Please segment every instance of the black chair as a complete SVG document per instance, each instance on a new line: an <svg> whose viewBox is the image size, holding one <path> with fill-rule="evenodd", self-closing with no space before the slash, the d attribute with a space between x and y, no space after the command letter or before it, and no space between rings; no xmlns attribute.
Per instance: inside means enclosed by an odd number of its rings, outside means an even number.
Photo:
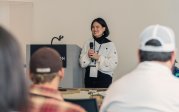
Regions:
<svg viewBox="0 0 179 112"><path fill-rule="evenodd" d="M84 108L87 112L98 112L98 108L96 99L65 99L65 101L73 103L79 105Z"/></svg>

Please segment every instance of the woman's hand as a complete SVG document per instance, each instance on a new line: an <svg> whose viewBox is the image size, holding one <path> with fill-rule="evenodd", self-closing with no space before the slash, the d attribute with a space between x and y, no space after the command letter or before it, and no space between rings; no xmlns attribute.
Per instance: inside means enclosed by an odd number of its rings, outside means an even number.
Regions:
<svg viewBox="0 0 179 112"><path fill-rule="evenodd" d="M89 49L88 54L89 58L91 58L97 60L99 59L100 55L97 54L93 49Z"/></svg>
<svg viewBox="0 0 179 112"><path fill-rule="evenodd" d="M88 51L88 55L90 59L91 57L91 55L92 57L95 51L93 49L89 49Z"/></svg>

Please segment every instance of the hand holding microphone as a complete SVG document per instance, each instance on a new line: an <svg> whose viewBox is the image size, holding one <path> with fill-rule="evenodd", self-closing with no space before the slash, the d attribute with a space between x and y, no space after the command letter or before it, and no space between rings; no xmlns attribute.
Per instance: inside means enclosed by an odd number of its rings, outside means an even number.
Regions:
<svg viewBox="0 0 179 112"><path fill-rule="evenodd" d="M89 42L91 43L89 44L90 48L88 52L88 55L91 59L93 63L94 60L98 60L99 59L99 55L97 54L93 48L94 46L93 47L93 42Z"/></svg>
<svg viewBox="0 0 179 112"><path fill-rule="evenodd" d="M95 51L94 52L93 46L93 42L90 42L89 47L91 48L88 50L88 54L89 58L92 58L93 55ZM95 60L91 59L93 63L93 61Z"/></svg>

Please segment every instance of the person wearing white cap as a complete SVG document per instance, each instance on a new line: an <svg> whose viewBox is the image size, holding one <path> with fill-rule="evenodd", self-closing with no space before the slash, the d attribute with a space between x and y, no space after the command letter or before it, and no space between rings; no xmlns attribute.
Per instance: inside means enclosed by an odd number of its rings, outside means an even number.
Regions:
<svg viewBox="0 0 179 112"><path fill-rule="evenodd" d="M109 88L106 94L106 96L101 107L100 112L179 112L179 79L172 74L172 70L175 60L176 55L175 40L175 36L173 30L165 26L159 25L151 25L142 32L140 36L139 57L140 64L131 72L127 74L120 79L113 83Z"/></svg>

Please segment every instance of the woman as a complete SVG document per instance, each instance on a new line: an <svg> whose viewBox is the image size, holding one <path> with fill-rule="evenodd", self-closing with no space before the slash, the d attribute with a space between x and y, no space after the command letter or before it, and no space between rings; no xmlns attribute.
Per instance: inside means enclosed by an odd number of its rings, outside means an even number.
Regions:
<svg viewBox="0 0 179 112"><path fill-rule="evenodd" d="M112 41L108 39L109 34L109 30L107 25L105 21L101 18L97 18L93 20L91 24L92 38L91 38L85 43L83 48L81 52L80 59L80 63L82 68L86 68L85 77L85 87L88 88L107 88L112 82L112 78L113 72L116 67L118 63L118 59L117 52L116 48L113 42L110 42Z"/></svg>
<svg viewBox="0 0 179 112"><path fill-rule="evenodd" d="M28 95L27 80L25 76L24 67L22 61L22 59L19 45L15 38L7 31L4 28L0 27L0 111L3 112L17 112L15 111L22 112L26 112L28 101Z"/></svg>

